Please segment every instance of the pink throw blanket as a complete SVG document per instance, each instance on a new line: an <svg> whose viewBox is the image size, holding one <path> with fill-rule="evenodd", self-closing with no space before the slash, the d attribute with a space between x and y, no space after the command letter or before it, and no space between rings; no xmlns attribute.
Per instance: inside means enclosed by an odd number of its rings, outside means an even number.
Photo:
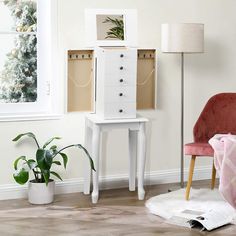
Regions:
<svg viewBox="0 0 236 236"><path fill-rule="evenodd" d="M225 135L218 134L209 140L209 144L211 145L214 150L214 161L215 167L219 175L220 179L220 181L219 190L227 202L228 201L236 210L236 135L229 135L231 134Z"/></svg>

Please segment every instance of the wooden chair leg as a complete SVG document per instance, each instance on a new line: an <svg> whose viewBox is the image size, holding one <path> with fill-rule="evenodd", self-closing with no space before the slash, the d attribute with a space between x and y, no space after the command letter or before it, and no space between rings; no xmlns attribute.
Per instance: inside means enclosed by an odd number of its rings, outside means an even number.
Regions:
<svg viewBox="0 0 236 236"><path fill-rule="evenodd" d="M189 171L188 184L187 182L186 192L185 199L188 200L189 200L189 196L192 182L192 180L194 169L196 156L194 155L192 155L190 166Z"/></svg>
<svg viewBox="0 0 236 236"><path fill-rule="evenodd" d="M214 160L213 162L212 173L211 186L212 191L215 187L216 172L216 170L214 164Z"/></svg>

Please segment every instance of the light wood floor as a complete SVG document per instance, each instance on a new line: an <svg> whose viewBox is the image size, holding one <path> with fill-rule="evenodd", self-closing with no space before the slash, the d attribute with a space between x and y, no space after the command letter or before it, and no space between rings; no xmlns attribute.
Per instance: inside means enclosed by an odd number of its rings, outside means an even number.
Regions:
<svg viewBox="0 0 236 236"><path fill-rule="evenodd" d="M58 195L53 204L45 206L32 206L25 200L16 200L0 201L0 236L55 236L53 235L62 236L85 236L121 236L125 235L132 236L151 236L155 235L170 236L189 236L206 235L223 236L236 235L236 226L226 226L211 232L200 232L196 230L191 230L186 228L169 225L165 223L161 218L150 214L144 205L145 201L137 201L137 192L129 192L128 189L120 189L116 190L111 190L101 191L99 203L95 205L91 204L90 197L85 196L81 193ZM179 185L171 185L150 186L146 186L146 199L161 193L166 193L169 189ZM207 187L211 184L205 181L201 182L200 181L193 184L194 187Z"/></svg>

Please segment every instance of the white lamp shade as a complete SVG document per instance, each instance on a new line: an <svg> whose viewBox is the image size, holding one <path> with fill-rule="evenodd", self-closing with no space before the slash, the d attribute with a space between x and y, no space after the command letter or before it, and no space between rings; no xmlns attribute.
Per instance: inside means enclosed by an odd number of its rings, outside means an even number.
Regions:
<svg viewBox="0 0 236 236"><path fill-rule="evenodd" d="M162 52L171 53L197 53L204 52L204 26L203 24L195 23L181 23L175 24L177 23L173 24L162 24Z"/></svg>

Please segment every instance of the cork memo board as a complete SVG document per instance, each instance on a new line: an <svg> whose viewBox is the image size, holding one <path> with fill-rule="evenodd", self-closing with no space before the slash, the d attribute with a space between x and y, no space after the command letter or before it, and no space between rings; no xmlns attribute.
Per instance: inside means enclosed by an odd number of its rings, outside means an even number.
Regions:
<svg viewBox="0 0 236 236"><path fill-rule="evenodd" d="M67 92L68 96L67 101L67 112L94 111L94 80L93 82L94 63L93 50L68 50L68 84ZM137 109L155 109L156 107L156 49L138 49L137 81Z"/></svg>

